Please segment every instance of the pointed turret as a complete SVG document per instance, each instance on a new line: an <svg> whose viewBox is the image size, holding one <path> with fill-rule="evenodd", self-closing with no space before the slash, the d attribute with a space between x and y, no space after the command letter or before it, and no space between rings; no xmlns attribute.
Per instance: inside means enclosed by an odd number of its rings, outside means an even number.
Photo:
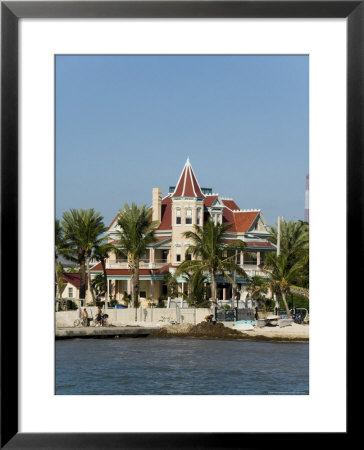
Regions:
<svg viewBox="0 0 364 450"><path fill-rule="evenodd" d="M175 189L171 197L193 197L204 198L204 194L202 192L191 165L188 157Z"/></svg>

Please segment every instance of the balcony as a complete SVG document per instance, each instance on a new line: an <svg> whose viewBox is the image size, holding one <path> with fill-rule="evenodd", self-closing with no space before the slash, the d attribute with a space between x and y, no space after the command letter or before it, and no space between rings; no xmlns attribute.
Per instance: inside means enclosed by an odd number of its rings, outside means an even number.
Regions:
<svg viewBox="0 0 364 450"><path fill-rule="evenodd" d="M261 269L255 262L255 265L252 261L251 263L247 262L249 263L240 264L240 265L250 277L257 276L263 277L267 277L268 276L266 272Z"/></svg>
<svg viewBox="0 0 364 450"><path fill-rule="evenodd" d="M151 262L149 258L141 258L140 261L139 268L142 269L153 269L160 268L164 266L168 263L166 259L157 259L153 262ZM127 259L117 259L119 260L108 262L106 264L106 268L109 269L128 269L128 264Z"/></svg>

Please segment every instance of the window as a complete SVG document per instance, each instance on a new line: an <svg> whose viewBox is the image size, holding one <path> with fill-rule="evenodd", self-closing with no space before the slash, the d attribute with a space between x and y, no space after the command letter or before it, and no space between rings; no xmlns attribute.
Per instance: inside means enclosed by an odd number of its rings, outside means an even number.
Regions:
<svg viewBox="0 0 364 450"><path fill-rule="evenodd" d="M264 266L265 258L265 254L264 252L260 252L260 264L263 264Z"/></svg>
<svg viewBox="0 0 364 450"><path fill-rule="evenodd" d="M200 225L201 223L201 208L197 208L197 214L196 221L197 225Z"/></svg>
<svg viewBox="0 0 364 450"><path fill-rule="evenodd" d="M68 289L68 298L73 298L73 289L74 288L70 287Z"/></svg>
<svg viewBox="0 0 364 450"><path fill-rule="evenodd" d="M182 209L178 208L176 210L176 224L179 224L177 225L181 224L181 210Z"/></svg>
<svg viewBox="0 0 364 450"><path fill-rule="evenodd" d="M176 247L176 261L179 262L181 261L181 249L180 247Z"/></svg>
<svg viewBox="0 0 364 450"><path fill-rule="evenodd" d="M185 257L186 262L187 261L191 260L191 254L186 254Z"/></svg>
<svg viewBox="0 0 364 450"><path fill-rule="evenodd" d="M257 254L255 253L246 253L244 256L244 264L252 265L256 265L257 263Z"/></svg>
<svg viewBox="0 0 364 450"><path fill-rule="evenodd" d="M186 212L186 216L185 223L188 224L192 224L192 209L187 209Z"/></svg>

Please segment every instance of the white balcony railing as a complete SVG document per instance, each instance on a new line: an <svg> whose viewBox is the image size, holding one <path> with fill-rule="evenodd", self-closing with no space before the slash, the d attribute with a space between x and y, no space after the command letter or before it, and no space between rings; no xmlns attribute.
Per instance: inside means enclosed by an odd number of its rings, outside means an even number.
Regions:
<svg viewBox="0 0 364 450"><path fill-rule="evenodd" d="M140 261L139 268L142 269L148 269L160 268L166 265L168 260L164 259L157 259L153 262L152 262L148 259L141 259ZM120 259L115 261L109 262L106 263L106 268L111 269L128 269L129 267L128 263L126 259Z"/></svg>

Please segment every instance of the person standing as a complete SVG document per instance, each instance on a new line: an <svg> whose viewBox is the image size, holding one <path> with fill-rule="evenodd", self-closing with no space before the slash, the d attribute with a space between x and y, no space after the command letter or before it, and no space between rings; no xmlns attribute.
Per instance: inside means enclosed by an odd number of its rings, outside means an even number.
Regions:
<svg viewBox="0 0 364 450"><path fill-rule="evenodd" d="M100 324L98 325L102 326L102 312L100 306L99 306L97 311L96 320L97 324Z"/></svg>
<svg viewBox="0 0 364 450"><path fill-rule="evenodd" d="M85 307L82 314L82 318L83 326L88 326L88 314L86 309Z"/></svg>

